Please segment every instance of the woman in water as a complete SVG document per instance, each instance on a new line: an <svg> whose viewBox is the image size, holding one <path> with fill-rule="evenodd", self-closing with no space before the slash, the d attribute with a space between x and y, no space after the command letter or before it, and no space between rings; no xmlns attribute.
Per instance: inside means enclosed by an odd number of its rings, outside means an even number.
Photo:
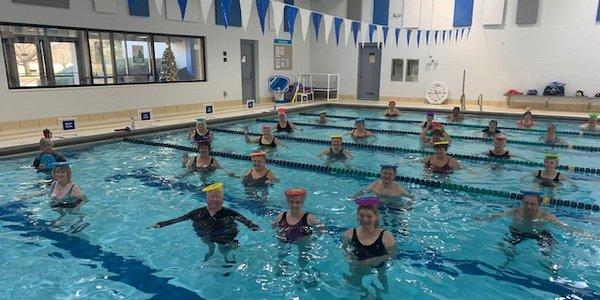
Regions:
<svg viewBox="0 0 600 300"><path fill-rule="evenodd" d="M278 116L278 121L277 125L273 127L278 133L281 132L291 133L295 130L297 129L291 122L287 120L286 114L287 110L284 108L280 108L277 110Z"/></svg>
<svg viewBox="0 0 600 300"><path fill-rule="evenodd" d="M302 210L306 199L306 190L301 188L290 188L285 191L286 200L289 210L285 212L278 214L273 224L277 231L278 231L280 240L286 243L293 243L311 236L312 234L312 228L321 224L315 217L315 216Z"/></svg>
<svg viewBox="0 0 600 300"><path fill-rule="evenodd" d="M444 129L442 125L438 123L434 123L434 129L428 132L426 129L423 129L420 134L420 138L423 146L432 147L435 142L444 141L448 141L450 144L451 139L447 132Z"/></svg>
<svg viewBox="0 0 600 300"><path fill-rule="evenodd" d="M588 122L584 124L581 124L580 127L583 131L593 132L597 132L600 131L600 127L598 125L598 113L590 113L589 116Z"/></svg>
<svg viewBox="0 0 600 300"><path fill-rule="evenodd" d="M420 127L423 129L426 129L430 131L434 129L433 128L436 122L434 122L434 120L435 116L433 112L427 112L426 116L426 120L420 123Z"/></svg>
<svg viewBox="0 0 600 300"><path fill-rule="evenodd" d="M390 232L379 227L380 219L380 214L378 208L380 201L378 197L366 197L355 200L355 202L358 206L357 212L358 228L350 229L345 232L343 236L343 249L345 254L351 259L350 274L347 278L351 284L358 287L362 287L362 280L365 275L371 274L374 268L377 270L378 278L381 283L385 293L388 289L388 285L386 273L386 262L395 256L396 244L394 237Z"/></svg>
<svg viewBox="0 0 600 300"><path fill-rule="evenodd" d="M198 141L209 139L213 141L214 137L212 133L207 127L207 126L206 122L204 118L199 118L196 120L196 124L195 128L190 128L188 135L189 140L193 142Z"/></svg>
<svg viewBox="0 0 600 300"><path fill-rule="evenodd" d="M73 233L80 232L90 224L83 221L83 216L79 211L80 206L87 201L87 197L82 192L76 184L72 182L72 172L68 162L56 162L53 167L52 175L54 180L51 186L50 196L51 200L50 206L59 214L59 217L51 222L52 225L59 226L63 223L69 226L68 232ZM68 220L70 215L75 220Z"/></svg>
<svg viewBox="0 0 600 300"><path fill-rule="evenodd" d="M316 121L317 124L320 125L324 125L328 123L328 121L326 117L326 111L324 110L320 111L319 112L319 117Z"/></svg>
<svg viewBox="0 0 600 300"><path fill-rule="evenodd" d="M497 129L497 126L498 124L496 120L492 120L488 122L488 127L482 130L483 136L483 137L488 138L492 138L496 135L501 133L501 131Z"/></svg>
<svg viewBox="0 0 600 300"><path fill-rule="evenodd" d="M211 147L211 141L209 140L197 141L197 148L199 155L189 158L187 153L183 154L182 160L182 164L188 171L193 173L196 172L202 175L207 175L218 169L222 169L219 163L215 158L210 155ZM227 172L229 176L234 176L234 172Z"/></svg>
<svg viewBox="0 0 600 300"><path fill-rule="evenodd" d="M281 146L286 147L277 137L273 136L270 125L264 125L260 128L262 128L262 133L259 137L255 137L249 138L249 130L247 126L244 126L244 135L246 143L258 143L261 148L272 149L276 148L277 146Z"/></svg>
<svg viewBox="0 0 600 300"><path fill-rule="evenodd" d="M39 147L42 152L34 159L33 165L38 172L43 172L48 173L52 172L53 168L53 164L57 162L66 162L65 157L59 153L55 152L53 149L53 141L49 138L42 138L39 142Z"/></svg>
<svg viewBox="0 0 600 300"><path fill-rule="evenodd" d="M459 122L463 120L464 118L464 116L460 114L460 108L458 107L454 107L452 113L453 114L448 115L447 118L449 122Z"/></svg>
<svg viewBox="0 0 600 300"><path fill-rule="evenodd" d="M554 153L549 153L545 155L544 162L544 170L539 170L533 174L539 184L546 187L556 187L560 183L568 179L565 175L560 173L556 169L559 165L559 155Z"/></svg>
<svg viewBox="0 0 600 300"><path fill-rule="evenodd" d="M511 157L518 158L528 161L528 159L523 157L512 154L510 154L508 150L506 150L507 141L507 137L501 134L497 134L494 138L493 143L493 149L483 153L490 158L499 159L510 159Z"/></svg>
<svg viewBox="0 0 600 300"><path fill-rule="evenodd" d="M522 119L518 120L517 123L518 127L521 128L531 128L534 124L535 126L535 121L533 120L533 116L531 112L532 111L527 110L523 115Z"/></svg>
<svg viewBox="0 0 600 300"><path fill-rule="evenodd" d="M338 135L331 135L331 146L320 154L319 157L326 156L327 158L327 162L332 162L337 160L341 160L345 161L351 157L351 153L347 150L342 148L342 136Z"/></svg>
<svg viewBox="0 0 600 300"><path fill-rule="evenodd" d="M371 131L365 129L365 122L364 118L357 118L355 121L355 129L351 130L349 133L350 136L354 138L365 138L370 137L374 135Z"/></svg>
<svg viewBox="0 0 600 300"><path fill-rule="evenodd" d="M547 126L547 130L545 134L541 136L541 140L546 143L550 145L554 145L565 144L564 140L558 137L556 130L556 126L552 123L551 123Z"/></svg>
<svg viewBox="0 0 600 300"><path fill-rule="evenodd" d="M388 105L388 108L385 110L384 115L386 117L398 117L400 114L399 110L396 109L396 102L394 101L390 101Z"/></svg>
<svg viewBox="0 0 600 300"><path fill-rule="evenodd" d="M253 152L251 155L251 159L254 166L243 176L242 181L243 185L248 188L262 188L267 187L274 183L278 181L274 173L269 170L266 166L266 154L263 150L259 152Z"/></svg>
<svg viewBox="0 0 600 300"><path fill-rule="evenodd" d="M452 173L455 169L459 169L460 166L457 160L447 155L447 150L450 143L446 141L434 142L435 154L426 158L424 164L426 169L434 173L443 174L447 174Z"/></svg>

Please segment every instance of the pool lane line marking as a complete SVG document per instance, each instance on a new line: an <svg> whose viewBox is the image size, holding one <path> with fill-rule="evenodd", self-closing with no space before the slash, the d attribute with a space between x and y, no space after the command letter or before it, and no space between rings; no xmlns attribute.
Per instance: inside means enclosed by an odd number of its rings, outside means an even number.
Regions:
<svg viewBox="0 0 600 300"><path fill-rule="evenodd" d="M419 120L411 120L389 119L381 118L365 117L361 117L364 119L370 121L396 123L415 124L419 124L423 122ZM442 122L434 121L445 126L452 126L473 128L480 129L484 129L488 127L486 126L472 124L456 123ZM581 131L577 132L571 131L558 131L557 129L556 133L562 134L584 136L596 137L600 137L600 133L589 132ZM544 133L547 131L543 129L525 128L512 127L502 126L497 126L498 129L521 131L532 132ZM353 120L359 117L336 115L326 115L326 117L333 118ZM317 117L321 115L312 113L304 113L302 112L298 115L307 116L312 116Z"/></svg>
<svg viewBox="0 0 600 300"><path fill-rule="evenodd" d="M593 298L598 296L595 291L575 288L570 286L564 286L552 281L526 274L510 269L497 267L483 261L463 259L457 259L446 257L441 253L426 249L422 251L399 249L394 259L400 261L407 259L411 260L410 266L443 272L455 277L462 275L486 276L501 281L507 282L527 288L549 292L558 295L577 294L581 297ZM205 197L204 193L200 191L198 186L189 183L177 182L163 178L151 172L146 168L142 168L123 175L119 174L106 178L105 181L117 181L128 178L139 179L145 186L161 189L175 189L192 193L201 197ZM275 215L281 211L271 211L267 214L263 213L270 210L264 206L254 206L252 202L225 195L225 200L234 207L242 207L259 216ZM335 238L339 240L342 233L348 229L332 225L326 225L326 231Z"/></svg>
<svg viewBox="0 0 600 300"><path fill-rule="evenodd" d="M558 144L550 145L543 143L518 140L510 140L510 143L543 147L560 148L564 148L572 150L577 150L589 152L600 152L600 147L577 145L570 145ZM324 125L302 122L293 122L294 125L307 126L322 128L338 129L350 131L355 128L350 126L330 125ZM368 129L367 130L378 133L382 133L396 135L420 135L420 132L399 130L379 129ZM451 138L465 140L473 140L489 142L492 140L488 138L470 136L450 135ZM263 119L257 119L256 122L271 123L277 123L277 120Z"/></svg>
<svg viewBox="0 0 600 300"><path fill-rule="evenodd" d="M543 163L516 160L474 156L470 155L448 153L451 156L460 159L476 161L482 161L495 163L519 165L531 167L544 167ZM362 149L374 149L386 152L398 152L431 155L435 152L418 149L414 149L397 147L371 144L367 144L347 142L343 142L342 145ZM325 145L330 145L330 140L325 140L292 136L288 135L282 135L274 134L278 139ZM559 165L556 169L563 170L568 170L572 172L600 174L600 169L563 165ZM227 129L211 128L211 131L234 134L243 135L243 131ZM249 135L260 136L260 133L249 133Z"/></svg>
<svg viewBox="0 0 600 300"><path fill-rule="evenodd" d="M519 200L524 196L520 193L493 190L439 181L403 176L396 176L396 180L421 185L438 189L444 189L455 190L478 194L495 196L500 197ZM328 166L296 162L267 158L268 163L296 169L310 170L327 174L345 174L357 177L379 178L379 173L366 171L347 169ZM600 207L596 205L567 200L544 197L544 204L568 207L593 211L599 211ZM196 148L180 145L170 144L135 138L126 138L122 141L138 144L163 147L192 152L197 152ZM211 151L211 155L241 160L249 161L252 159L247 155L215 151Z"/></svg>
<svg viewBox="0 0 600 300"><path fill-rule="evenodd" d="M33 215L24 208L26 208L22 201L17 201L0 206L0 220L10 223L2 226L17 232L23 232L19 235L25 237L34 236L46 238L51 241L52 246L64 250L77 259L84 259L99 263L109 274L106 279L126 284L144 293L153 294L152 298L167 299L204 299L195 292L169 283L172 277L160 277L153 275L161 271L145 265L141 260L128 258L113 252L103 250L101 246L95 245L89 241L77 236L55 231L47 225L48 221L41 219L35 219L36 222L32 222Z"/></svg>

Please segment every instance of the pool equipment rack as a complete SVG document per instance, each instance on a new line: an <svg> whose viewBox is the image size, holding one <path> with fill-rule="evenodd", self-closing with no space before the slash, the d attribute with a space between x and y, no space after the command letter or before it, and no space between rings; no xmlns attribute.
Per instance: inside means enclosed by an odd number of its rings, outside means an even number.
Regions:
<svg viewBox="0 0 600 300"><path fill-rule="evenodd" d="M520 193L493 190L451 183L403 176L396 176L396 180L409 183L416 184L438 189L443 189L461 191L465 192L499 197L518 200L522 199L523 195ZM306 170L328 174L342 174L360 178L378 178L380 173L319 165L266 158L267 163L278 165L290 168ZM600 210L600 206L580 202L544 197L543 204L567 207L592 211L596 212ZM122 141L132 143L153 146L165 147L184 151L193 152L198 150L192 147L158 142L135 138L126 138ZM240 160L251 161L251 157L248 155L215 151L211 151L211 155Z"/></svg>

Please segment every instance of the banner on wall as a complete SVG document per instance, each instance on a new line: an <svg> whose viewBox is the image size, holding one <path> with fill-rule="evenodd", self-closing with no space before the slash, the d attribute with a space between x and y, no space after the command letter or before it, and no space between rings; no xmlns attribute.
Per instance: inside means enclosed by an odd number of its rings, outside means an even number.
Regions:
<svg viewBox="0 0 600 300"><path fill-rule="evenodd" d="M208 21L208 13L209 15L211 5L213 1L211 0L200 0L202 15L205 23L209 22Z"/></svg>
<svg viewBox="0 0 600 300"><path fill-rule="evenodd" d="M306 41L306 39L310 23L311 11L306 9L300 8L299 11L301 21L301 25L303 37L303 41Z"/></svg>
<svg viewBox="0 0 600 300"><path fill-rule="evenodd" d="M296 17L298 13L299 9L295 7L287 5L286 6L284 12L285 16L285 20L287 24L287 27L289 30L291 38L293 39L295 24Z"/></svg>
<svg viewBox="0 0 600 300"><path fill-rule="evenodd" d="M417 49L419 48L420 44L421 34L421 30L417 30L416 39Z"/></svg>
<svg viewBox="0 0 600 300"><path fill-rule="evenodd" d="M241 19L242 23L242 28L246 31L249 24L250 17L252 8L252 0L239 0L240 6Z"/></svg>
<svg viewBox="0 0 600 300"><path fill-rule="evenodd" d="M189 0L178 0L179 8L180 8L181 18L184 19L185 19L185 15L187 7L188 1Z"/></svg>
<svg viewBox="0 0 600 300"><path fill-rule="evenodd" d="M387 44L387 40L389 28L388 26L384 26L382 27L383 35L383 40L385 46Z"/></svg>
<svg viewBox="0 0 600 300"><path fill-rule="evenodd" d="M395 33L395 39L396 45L398 48L400 35L401 30L400 28L396 28Z"/></svg>
<svg viewBox="0 0 600 300"><path fill-rule="evenodd" d="M336 42L336 46L339 46L339 42L341 26L343 23L343 19L335 17L334 20L334 27Z"/></svg>
<svg viewBox="0 0 600 300"><path fill-rule="evenodd" d="M358 44L357 43L358 33L360 31L361 23L356 21L352 21L351 30L353 35L354 41L354 45Z"/></svg>
<svg viewBox="0 0 600 300"><path fill-rule="evenodd" d="M368 39L369 29L369 24L367 23L361 23L361 45L364 47L365 44Z"/></svg>
<svg viewBox="0 0 600 300"><path fill-rule="evenodd" d="M325 33L325 43L328 44L328 40L330 36L330 33L332 28L333 16L325 14L324 13L323 17Z"/></svg>
<svg viewBox="0 0 600 300"><path fill-rule="evenodd" d="M318 39L319 33L320 25L323 15L319 13L317 13L313 11L312 13L312 17L314 29L315 31L315 36L318 43Z"/></svg>
<svg viewBox="0 0 600 300"><path fill-rule="evenodd" d="M279 34L283 20L284 10L285 4L281 2L277 1L274 1L270 3L272 8L273 14L273 19L275 34L277 36L279 36Z"/></svg>
<svg viewBox="0 0 600 300"><path fill-rule="evenodd" d="M425 38L426 46L430 45L429 44L430 30L427 30L425 33Z"/></svg>
<svg viewBox="0 0 600 300"><path fill-rule="evenodd" d="M408 29L405 31L407 32L406 36L407 42L407 46L410 46L410 42L411 34L412 30Z"/></svg>
<svg viewBox="0 0 600 300"><path fill-rule="evenodd" d="M369 38L368 36L369 43L373 43L373 35L374 33L377 29L376 25L372 24L369 24L368 27L369 32L368 33Z"/></svg>
<svg viewBox="0 0 600 300"><path fill-rule="evenodd" d="M270 1L268 0L256 0L257 13L259 18L260 25L262 33L264 34L265 30L265 22L268 9ZM203 0L206 1L212 1L210 0Z"/></svg>

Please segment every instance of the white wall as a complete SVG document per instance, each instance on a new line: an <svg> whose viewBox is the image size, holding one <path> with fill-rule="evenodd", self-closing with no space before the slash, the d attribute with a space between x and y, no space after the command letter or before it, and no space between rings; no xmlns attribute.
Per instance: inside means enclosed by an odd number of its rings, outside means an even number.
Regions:
<svg viewBox="0 0 600 300"><path fill-rule="evenodd" d="M60 9L18 4L13 4L11 0L0 0L0 21L22 23L132 31L155 33L166 33L199 36L206 36L206 56L207 82L134 85L22 90L8 90L4 59L0 55L0 122L70 115L85 114L149 107L229 100L241 100L241 82L240 39L259 40L258 63L259 97L271 96L266 87L266 79L274 73L273 58L273 46L274 32L267 29L263 37L260 32L256 10L254 6L247 33L242 28L215 26L214 4L206 25L202 20L196 23L167 20L164 14L160 15L155 7L155 1L150 1L150 18L129 16L127 1L118 0L118 10L116 15L97 13L93 11L93 0L72 0L70 9ZM293 61L294 70L276 72L294 78L299 72L309 72L310 58L309 44L302 42L300 23L297 19L294 38ZM309 8L309 0L295 0L297 6ZM228 52L228 62L222 62L222 51ZM283 33L283 25L279 36L289 39L289 33ZM223 98L223 91L227 91L228 96Z"/></svg>
<svg viewBox="0 0 600 300"><path fill-rule="evenodd" d="M425 47L423 32L421 48L416 50L415 33L412 34L411 47L406 47L406 32L402 30L399 48L395 46L393 30L389 31L388 44L383 50L382 57L381 96L414 97L423 98L426 86L434 81L443 81L449 86L450 98L456 99L460 97L462 70L467 70L466 99L476 99L479 93L483 93L486 99L503 100L502 94L509 88L516 88L524 91L536 88L540 93L548 83L555 80L567 83L567 93L574 94L579 88L590 95L600 92L600 86L597 79L600 72L600 57L595 50L600 43L600 26L594 22L598 2L594 0L565 1L557 0L546 0L541 3L538 25L521 27L515 25L517 0L507 0L506 21L504 26L487 28L482 27L484 0L475 0L472 31L469 39L444 45ZM354 46L345 47L325 46L321 43L311 46L311 72L341 72L342 94L356 95L358 52ZM421 29L450 29L452 25L454 1L440 0L423 0L421 15ZM391 58L420 58L419 82L390 82ZM402 11L402 1L390 1L390 13ZM438 66L428 66L425 62L429 54L439 61ZM390 21L396 23L398 19L390 17Z"/></svg>

